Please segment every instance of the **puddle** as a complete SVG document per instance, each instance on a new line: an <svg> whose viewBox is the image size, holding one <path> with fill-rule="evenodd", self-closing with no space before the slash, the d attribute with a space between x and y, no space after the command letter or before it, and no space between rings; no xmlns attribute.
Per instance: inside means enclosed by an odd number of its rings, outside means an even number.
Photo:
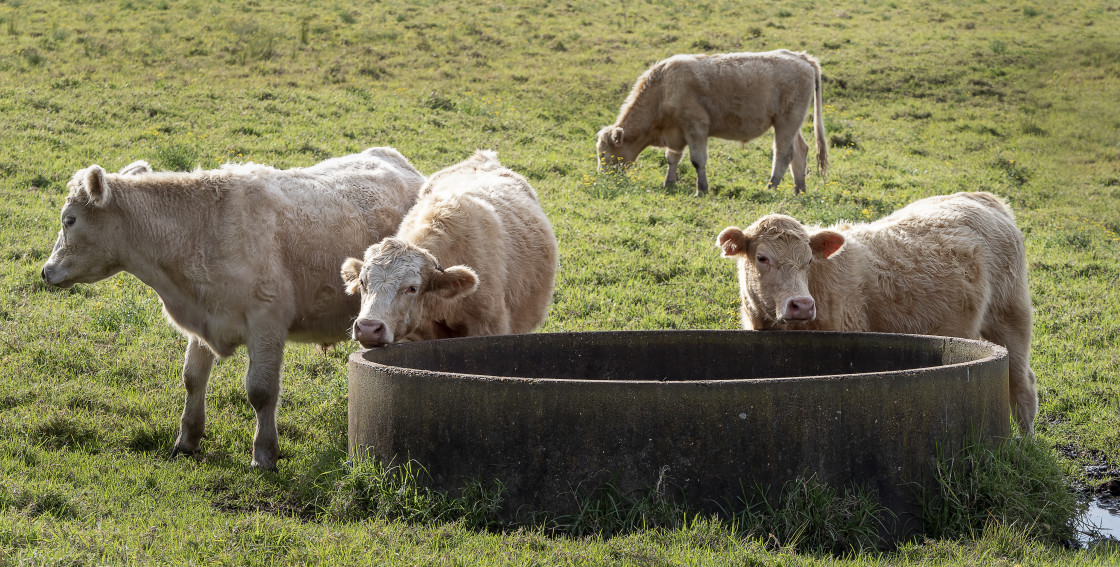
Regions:
<svg viewBox="0 0 1120 567"><path fill-rule="evenodd" d="M1114 544L1120 542L1120 498L1094 498L1088 500L1088 508L1083 518L1086 533L1079 533L1079 541L1082 547L1088 547L1099 543L1110 542Z"/></svg>

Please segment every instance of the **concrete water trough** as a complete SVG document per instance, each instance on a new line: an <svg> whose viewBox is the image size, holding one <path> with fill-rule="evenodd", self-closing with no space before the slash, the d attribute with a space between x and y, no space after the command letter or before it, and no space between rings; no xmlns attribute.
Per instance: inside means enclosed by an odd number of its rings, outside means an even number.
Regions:
<svg viewBox="0 0 1120 567"><path fill-rule="evenodd" d="M713 331L628 331L471 337L394 345L352 353L349 364L349 448L352 455L396 462L412 459L425 466L437 488L454 491L466 479L499 480L506 486L505 509L508 519L539 511L561 514L575 513L578 494L608 482L623 493L651 488L660 478L669 495L700 511L734 510L745 488L779 489L787 480L811 476L836 488L861 485L873 489L899 520L886 531L905 535L920 526L919 491L932 485L932 466L939 451L954 451L970 438L997 440L1010 435L1007 350L987 342L939 337L872 333Z"/></svg>

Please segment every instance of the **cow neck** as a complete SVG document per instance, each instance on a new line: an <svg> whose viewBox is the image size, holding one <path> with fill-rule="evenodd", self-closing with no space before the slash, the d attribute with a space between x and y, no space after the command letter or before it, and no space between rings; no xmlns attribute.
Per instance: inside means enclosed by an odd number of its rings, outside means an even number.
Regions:
<svg viewBox="0 0 1120 567"><path fill-rule="evenodd" d="M826 260L814 259L809 268L809 293L817 301L817 317L813 328L822 330L845 331L865 331L867 324L864 300L866 296L865 283L865 271L856 267L867 265L868 249L857 237L848 232L838 231L845 235L846 243L841 252Z"/></svg>
<svg viewBox="0 0 1120 567"><path fill-rule="evenodd" d="M121 253L124 270L132 274L154 290L159 295L170 315L179 323L190 328L201 326L190 321L191 314L201 312L193 306L201 305L199 284L209 284L209 276L203 263L200 236L213 234L205 212L215 207L212 189L195 189L192 184L184 183L172 188L160 183L147 183L123 179L115 183L127 244Z"/></svg>
<svg viewBox="0 0 1120 567"><path fill-rule="evenodd" d="M624 132L623 145L628 147L637 146L643 149L655 143L659 137L660 128L657 122L657 116L656 109L649 108L651 102L640 95L634 102L626 107L620 115L615 126L622 128Z"/></svg>

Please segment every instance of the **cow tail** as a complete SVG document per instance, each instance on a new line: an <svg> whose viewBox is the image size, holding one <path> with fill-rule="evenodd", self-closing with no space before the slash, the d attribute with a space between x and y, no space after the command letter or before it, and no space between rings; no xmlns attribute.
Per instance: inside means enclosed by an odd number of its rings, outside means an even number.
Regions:
<svg viewBox="0 0 1120 567"><path fill-rule="evenodd" d="M822 88L822 74L820 68L819 63L814 62L815 78L815 100L814 131L816 140L817 156L816 155L818 171L822 178L826 176L829 165L828 152L828 146L825 133L822 108L823 107Z"/></svg>

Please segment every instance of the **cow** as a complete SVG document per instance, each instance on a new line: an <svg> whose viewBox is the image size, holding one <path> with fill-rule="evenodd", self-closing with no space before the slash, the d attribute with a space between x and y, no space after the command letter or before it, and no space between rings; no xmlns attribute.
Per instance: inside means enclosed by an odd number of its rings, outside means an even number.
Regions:
<svg viewBox="0 0 1120 567"><path fill-rule="evenodd" d="M46 284L66 288L78 283L94 283L122 271L131 273L158 293L166 319L188 339L182 376L187 395L173 454L197 454L204 431L206 389L214 358L231 356L239 345L246 345L250 361L243 385L257 416L251 466L273 469L279 456L276 418L284 344L287 340L325 344L347 340L350 321L358 304L336 279L339 262L395 231L426 179L395 149L377 146L356 154L330 159L310 167L282 170L259 164L227 164L218 169L187 172L153 172L146 162L137 161L113 175L96 164L78 171L68 185L69 193L61 212L62 229L41 274Z"/></svg>
<svg viewBox="0 0 1120 567"><path fill-rule="evenodd" d="M654 64L637 79L614 124L602 128L597 135L597 151L599 170L632 163L646 146L665 147L668 169L664 182L666 187L676 184L678 165L686 145L697 174L696 197L707 193L707 138L713 137L747 142L774 128L773 160L769 189L780 185L788 166L794 178L796 195L804 191L808 146L800 131L805 119L810 100L815 95L814 131L816 140L818 173L823 176L828 170L828 151L822 113L821 71L818 60L803 52L777 51L704 55L677 55Z"/></svg>
<svg viewBox="0 0 1120 567"><path fill-rule="evenodd" d="M1009 359L1009 390L1013 415L1022 433L1031 435L1038 406L1034 372L1029 366L1032 310L1027 275L1024 239L1006 202L991 193L975 192L925 198L875 222L837 225L830 228L806 226L786 215L767 214L745 229L730 226L718 234L716 242L724 257L737 259L741 301L741 318L744 329L805 329L839 331L907 333L984 339L1006 347Z"/></svg>
<svg viewBox="0 0 1120 567"><path fill-rule="evenodd" d="M553 290L558 260L556 239L535 192L524 177L502 166L493 151L480 150L467 160L433 174L423 188L417 203L403 220L397 233L366 249L363 259L349 258L341 266L341 277L350 293L361 295L361 309L352 327L352 338L366 349L404 341L531 332L545 319Z"/></svg>

